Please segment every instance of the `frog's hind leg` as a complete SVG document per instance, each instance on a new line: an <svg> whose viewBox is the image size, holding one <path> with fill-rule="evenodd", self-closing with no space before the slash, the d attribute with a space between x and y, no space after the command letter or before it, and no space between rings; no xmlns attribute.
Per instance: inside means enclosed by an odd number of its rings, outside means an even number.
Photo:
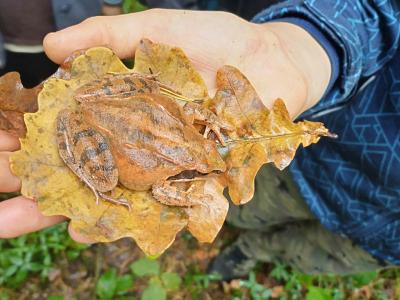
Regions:
<svg viewBox="0 0 400 300"><path fill-rule="evenodd" d="M92 191L95 196L96 200L96 204L99 205L100 201L100 199L110 202L114 204L122 205L127 207L130 212L132 208L131 205L128 200L124 198L120 198L116 199L109 196L104 193L97 190L95 186L94 187L86 177L84 173L78 171L78 176Z"/></svg>
<svg viewBox="0 0 400 300"><path fill-rule="evenodd" d="M128 200L124 199L125 198L120 198L116 199L109 196L103 193L99 192L98 193L99 197L109 202L116 204L122 205L127 207L130 212L132 208L131 205ZM96 197L96 201L98 201L97 198L97 194Z"/></svg>
<svg viewBox="0 0 400 300"><path fill-rule="evenodd" d="M208 207L208 202L212 200L212 196L208 194L196 193L194 190L194 186L193 184L186 190L177 186L173 186L172 183L174 181L162 181L155 183L152 187L152 193L154 198L163 204L172 206L189 207L196 205L203 205Z"/></svg>
<svg viewBox="0 0 400 300"><path fill-rule="evenodd" d="M106 140L100 133L83 124L80 114L67 110L62 110L57 117L57 138L59 154L61 158L65 163L93 192L96 198L96 202L98 205L100 197L101 198L112 203L127 206L130 210L130 203L125 199L115 199L103 193L113 190L112 189L118 184L118 174L113 157Z"/></svg>

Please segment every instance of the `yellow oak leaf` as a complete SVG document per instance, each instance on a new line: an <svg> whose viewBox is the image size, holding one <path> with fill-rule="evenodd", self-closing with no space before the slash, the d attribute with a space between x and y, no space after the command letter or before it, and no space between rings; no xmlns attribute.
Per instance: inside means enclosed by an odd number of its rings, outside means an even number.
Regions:
<svg viewBox="0 0 400 300"><path fill-rule="evenodd" d="M100 78L109 73L128 73L133 71L124 66L110 49L99 47L76 53L59 70L55 75L44 82L43 88L38 97L39 111L25 114L25 122L28 130L25 138L21 139L21 150L12 155L11 160L12 171L22 180L22 194L37 201L40 209L44 215L64 215L71 219L72 227L79 233L99 242L109 242L124 237L132 237L146 254L155 256L160 254L171 245L179 231L186 226L201 241L212 241L221 228L228 209L227 201L222 195L223 188L218 186L219 194L214 190L212 195L217 204L211 204L207 209L216 205L219 209L212 213L215 217L204 218L204 210L198 207L178 208L164 205L155 200L149 191L139 192L130 190L120 185L112 191L111 197L122 197L128 200L132 207L131 212L125 207L101 201L97 204L92 192L64 163L59 156L56 138L56 119L59 112L65 109L76 110L78 105L74 98L74 92L82 86ZM204 189L209 189L210 183L206 183Z"/></svg>
<svg viewBox="0 0 400 300"><path fill-rule="evenodd" d="M297 149L301 144L306 147L313 143L318 142L321 136L335 137L336 135L329 133L322 123L305 121L293 123L282 99L277 99L270 110L266 108L249 81L240 71L231 66L224 66L217 72L217 93L213 100L208 104L220 118L230 124L235 129L226 133L228 137L226 148L220 151L225 154L225 161L227 165L227 179L230 197L235 204L244 204L251 200L254 194L254 179L261 166L266 163L273 162L277 168L281 170L288 166L293 159Z"/></svg>
<svg viewBox="0 0 400 300"><path fill-rule="evenodd" d="M143 39L137 49L135 55L135 62L134 71L142 74L155 75L159 81L167 86L171 89L191 99L203 99L208 97L208 92L204 81L185 54L180 48L168 46L168 45L154 43L147 39Z"/></svg>

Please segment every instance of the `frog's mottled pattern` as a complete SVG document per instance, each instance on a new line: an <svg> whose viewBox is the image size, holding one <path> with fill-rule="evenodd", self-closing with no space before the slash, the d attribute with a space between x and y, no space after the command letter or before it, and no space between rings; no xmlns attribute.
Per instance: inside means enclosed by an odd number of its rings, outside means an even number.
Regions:
<svg viewBox="0 0 400 300"><path fill-rule="evenodd" d="M128 97L139 94L157 94L160 92L160 88L158 84L155 80L151 80L152 76L145 76L134 73L123 74L108 74L103 77L81 87L75 93L75 99L80 102L93 101L106 97L109 99L119 99Z"/></svg>
<svg viewBox="0 0 400 300"><path fill-rule="evenodd" d="M74 97L80 104L76 112L65 110L59 113L57 124L59 150L61 158L88 187L92 189L97 198L102 198L111 202L129 206L125 199L115 199L103 194L114 189L119 182L124 186L132 190L141 191L152 189L154 198L165 204L181 206L191 206L207 200L210 196L191 192L190 184L187 190L181 190L172 184L168 179L185 171L192 170L203 175L226 170L225 163L217 151L216 142L205 138L211 129L222 141L220 127L226 129L224 123L213 113L199 104L191 103L182 108L175 100L161 94L159 85L153 76L142 76L135 73L127 74L108 74L83 86L76 91ZM204 138L192 124L197 121L207 126Z"/></svg>
<svg viewBox="0 0 400 300"><path fill-rule="evenodd" d="M100 192L106 192L111 190L117 185L118 179L118 172L113 157L109 148L107 142L103 136L91 128L82 124L79 114L66 110L62 110L58 115L57 124L57 137L60 156L76 175L80 177L84 174L87 182ZM76 157L79 153L81 155Z"/></svg>

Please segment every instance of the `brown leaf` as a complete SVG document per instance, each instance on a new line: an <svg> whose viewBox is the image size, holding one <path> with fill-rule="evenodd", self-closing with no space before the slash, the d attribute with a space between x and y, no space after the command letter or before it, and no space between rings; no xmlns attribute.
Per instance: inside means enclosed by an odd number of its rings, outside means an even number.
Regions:
<svg viewBox="0 0 400 300"><path fill-rule="evenodd" d="M23 137L26 133L26 129L23 116L23 113L14 111L4 111L0 110L0 129L18 137Z"/></svg>
<svg viewBox="0 0 400 300"><path fill-rule="evenodd" d="M229 191L232 201L236 204L244 204L252 199L254 192L254 180L258 171L263 164L272 162L281 170L288 166L293 159L296 151L301 143L304 147L317 142L321 136L328 136L335 137L321 123L305 121L295 123L291 121L283 100L277 99L270 110L266 108L249 81L240 71L231 66L225 66L218 71L217 78L217 85L218 91L213 101L209 104L219 117L233 126L235 130L227 132L228 137L226 150L221 148L221 152L226 152L227 176Z"/></svg>
<svg viewBox="0 0 400 300"><path fill-rule="evenodd" d="M0 78L0 129L20 137L24 136L26 132L25 125L23 119L23 114L27 112L33 112L37 111L37 96L43 86L39 85L31 89L25 89L22 84L18 72L9 72Z"/></svg>

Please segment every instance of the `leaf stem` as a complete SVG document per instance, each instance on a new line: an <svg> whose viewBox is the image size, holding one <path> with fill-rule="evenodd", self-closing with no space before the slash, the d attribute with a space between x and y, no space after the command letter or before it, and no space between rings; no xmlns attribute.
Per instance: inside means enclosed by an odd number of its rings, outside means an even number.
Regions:
<svg viewBox="0 0 400 300"><path fill-rule="evenodd" d="M158 83L160 87L160 93L167 96L174 98L174 99L186 102L193 102L200 103L204 102L204 99L192 99L185 96L175 91L164 84L158 82Z"/></svg>
<svg viewBox="0 0 400 300"><path fill-rule="evenodd" d="M303 135L307 134L312 135L322 136L335 139L339 136L338 135L334 133L328 132L330 131L324 132L318 132L302 131L304 132L285 133L283 134L262 136L246 138L238 139L231 139L225 140L226 144L231 144L244 142L245 143L250 142L248 143L261 142L266 140L270 140L278 138L286 137L290 137L299 135ZM223 145L219 145L220 148Z"/></svg>

